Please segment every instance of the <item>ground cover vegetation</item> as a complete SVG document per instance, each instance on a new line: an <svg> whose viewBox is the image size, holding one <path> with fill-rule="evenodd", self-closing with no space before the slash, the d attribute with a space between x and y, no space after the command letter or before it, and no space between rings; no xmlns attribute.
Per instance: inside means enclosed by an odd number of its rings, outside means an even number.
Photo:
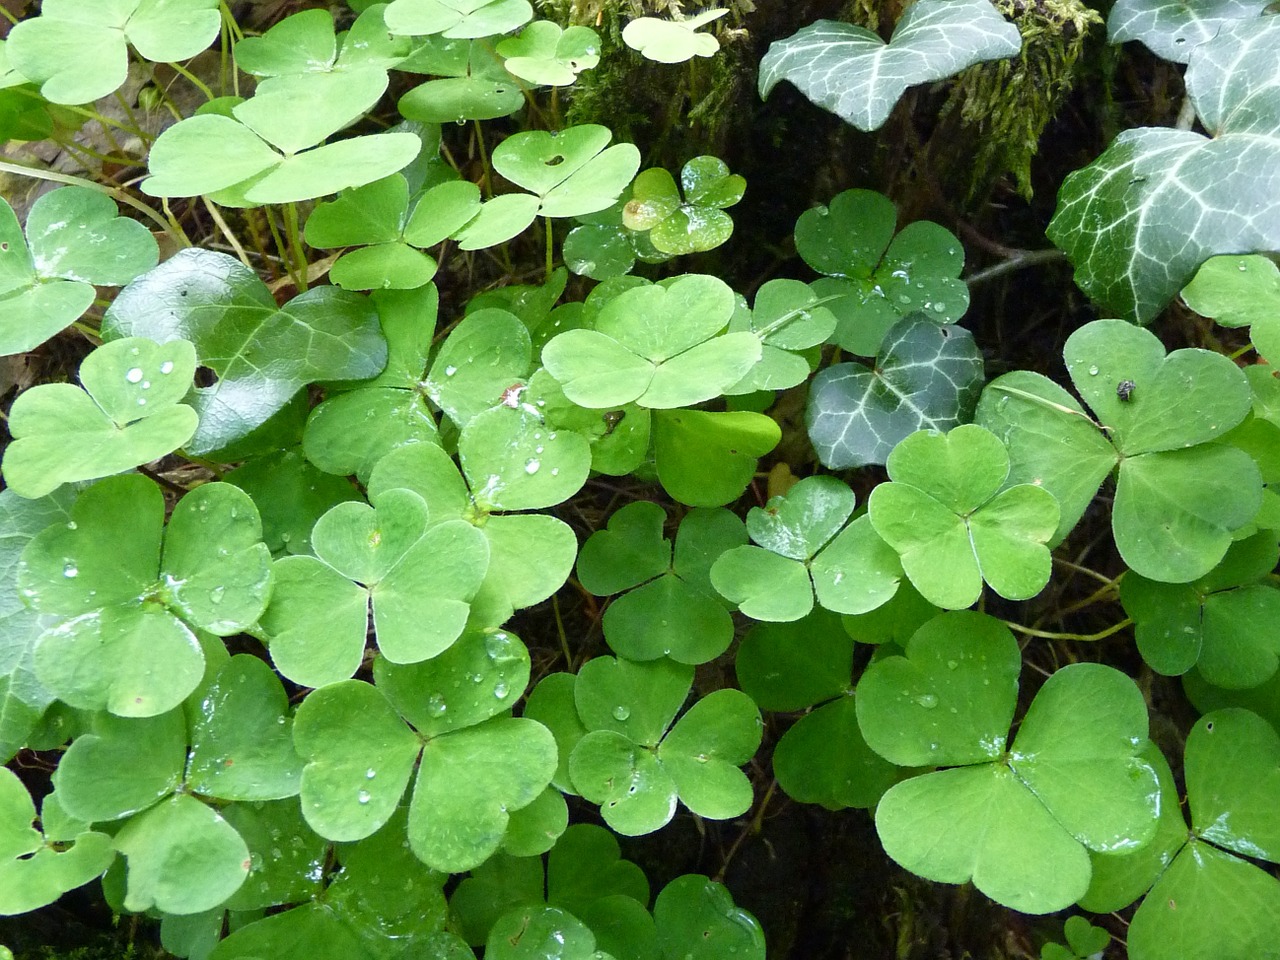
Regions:
<svg viewBox="0 0 1280 960"><path fill-rule="evenodd" d="M1 50L0 350L6 389L0 517L0 954L297 960L761 960L765 957L1006 957L1230 960L1280 956L1280 380L1280 13L1265 0L931 0L837 3L460 0L234 3L211 0L49 0L15 5Z"/></svg>

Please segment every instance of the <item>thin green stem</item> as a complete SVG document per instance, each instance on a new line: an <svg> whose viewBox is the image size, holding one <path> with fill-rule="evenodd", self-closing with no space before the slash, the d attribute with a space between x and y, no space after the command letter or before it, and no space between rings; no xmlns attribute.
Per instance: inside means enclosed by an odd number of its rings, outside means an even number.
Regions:
<svg viewBox="0 0 1280 960"><path fill-rule="evenodd" d="M561 649L564 656L567 670L573 671L573 658L569 648L567 637L558 603L558 595L553 594L552 599L552 607Z"/></svg>
<svg viewBox="0 0 1280 960"><path fill-rule="evenodd" d="M1042 639L1059 640L1066 640L1080 642L1096 642L1107 638L1132 625L1133 621L1128 617L1116 624L1094 634L1083 634L1043 631L1025 626L1012 621L1005 620L1001 621L1010 629L1025 635Z"/></svg>
<svg viewBox="0 0 1280 960"><path fill-rule="evenodd" d="M966 284L971 288L1008 273L1041 264L1057 262L1066 259L1066 253L1056 248L1050 248L1042 250L1026 251L975 273L965 279Z"/></svg>
<svg viewBox="0 0 1280 960"><path fill-rule="evenodd" d="M16 15L3 6L0 6L0 15L7 19L11 24L16 25L19 21Z"/></svg>
<svg viewBox="0 0 1280 960"><path fill-rule="evenodd" d="M162 198L162 207L171 227L172 235L179 237L182 245L187 247L194 246L186 234L178 219L173 213L169 206L169 198Z"/></svg>
<svg viewBox="0 0 1280 960"><path fill-rule="evenodd" d="M482 163L482 171L481 186L486 197L492 197L493 193L489 160L485 146L483 129L478 121L474 121L477 147Z"/></svg>
<svg viewBox="0 0 1280 960"><path fill-rule="evenodd" d="M210 88L202 81L192 73L180 64L175 62L170 62L168 65L176 72L185 78L205 95L207 100L212 101L217 97Z"/></svg>
<svg viewBox="0 0 1280 960"><path fill-rule="evenodd" d="M832 295L819 298L811 302L787 312L756 332L762 340L784 325L801 316L807 311L831 301L842 299L844 295Z"/></svg>
<svg viewBox="0 0 1280 960"><path fill-rule="evenodd" d="M293 262L283 238L276 225L274 216L268 211L265 218L277 252L278 258L293 282L297 285L299 279L295 276Z"/></svg>
<svg viewBox="0 0 1280 960"><path fill-rule="evenodd" d="M1021 398L1064 414L1081 417L1101 429L1102 427L1085 414L1080 411L1030 392L1011 387L998 383L993 383L988 387L997 391Z"/></svg>
<svg viewBox="0 0 1280 960"><path fill-rule="evenodd" d="M296 204L291 202L284 206L284 215L289 247L290 262L294 265L296 290L300 293L307 289L307 260L300 233L298 212Z"/></svg>
<svg viewBox="0 0 1280 960"><path fill-rule="evenodd" d="M120 188L109 186L75 176L4 161L0 161L0 172L4 172L69 185L80 186L107 194L117 201L135 209L154 222L180 246L190 246L190 243L179 228L175 233L174 226L153 208L137 200Z"/></svg>
<svg viewBox="0 0 1280 960"><path fill-rule="evenodd" d="M553 226L551 217L544 217L545 229L545 277L548 282L553 274Z"/></svg>

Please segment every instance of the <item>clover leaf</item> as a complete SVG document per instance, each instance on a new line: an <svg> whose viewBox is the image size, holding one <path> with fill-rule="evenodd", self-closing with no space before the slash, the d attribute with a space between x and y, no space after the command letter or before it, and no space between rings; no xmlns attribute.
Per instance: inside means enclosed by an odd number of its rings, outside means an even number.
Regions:
<svg viewBox="0 0 1280 960"><path fill-rule="evenodd" d="M436 659L405 668L379 660L376 686L349 679L319 689L302 703L295 722L295 744L306 762L302 776L303 812L313 829L329 839L348 840L369 836L390 819L417 763L418 773L409 812L408 839L414 854L434 869L457 873L483 863L501 844L511 813L531 804L547 785L557 762L552 734L534 721L500 716L522 692L528 676L528 654L516 638L503 634L470 634ZM481 755L491 762L482 769L474 764Z"/></svg>
<svg viewBox="0 0 1280 960"><path fill-rule="evenodd" d="M870 523L877 533L900 554L903 569L921 595L936 606L959 610L977 601L984 581L1006 599L1026 599L1038 593L1049 580L1051 562L1046 544L1060 521L1057 502L1048 491L1029 483L1004 486L1009 473L1009 458L997 436L976 425L963 425L946 434L920 431L903 440L887 458L891 483L878 485L869 499Z"/></svg>
<svg viewBox="0 0 1280 960"><path fill-rule="evenodd" d="M694 960L713 960L718 957L739 956L746 960L765 960L765 937L756 918L745 910L736 906L729 891L722 885L697 875L684 875L673 880L658 894L653 909L659 944L664 960L687 958Z"/></svg>
<svg viewBox="0 0 1280 960"><path fill-rule="evenodd" d="M116 856L109 836L86 828L74 837L73 845L62 851L53 843L61 837L47 837L32 825L36 815L34 803L18 776L6 767L0 770L0 916L10 916L31 911L54 902L64 893L88 882L105 871Z"/></svg>
<svg viewBox="0 0 1280 960"><path fill-rule="evenodd" d="M536 21L527 25L517 37L505 39L496 45L496 52L504 58L504 66L513 75L534 84L557 86L571 85L582 71L595 67L599 62L600 39L594 30L584 26L571 26L566 29L551 21Z"/></svg>
<svg viewBox="0 0 1280 960"><path fill-rule="evenodd" d="M895 553L877 535L865 518L847 524L853 512L855 496L847 485L832 477L817 476L800 480L785 494L770 499L765 508L751 508L746 526L757 546L736 547L723 553L710 570L715 589L755 620L786 621L800 619L812 610L815 589L822 606L835 612L853 614L866 612L890 600L902 575Z"/></svg>
<svg viewBox="0 0 1280 960"><path fill-rule="evenodd" d="M738 816L751 805L751 784L738 768L752 756L759 743L762 727L757 709L746 694L730 689L719 690L698 701L675 725L671 726L692 685L692 669L664 660L640 663L599 656L580 669L575 687L575 703L587 734L578 742L569 758L569 772L575 786L585 799L601 805L602 816L613 829L625 835L647 834L666 824L675 813L677 797L695 813L715 820Z"/></svg>
<svg viewBox="0 0 1280 960"><path fill-rule="evenodd" d="M1112 939L1106 930L1091 924L1081 916L1071 916L1064 923L1064 936L1067 941L1067 947L1055 942L1046 943L1041 949L1040 960L1087 960L1092 957L1101 955Z"/></svg>
<svg viewBox="0 0 1280 960"><path fill-rule="evenodd" d="M430 188L411 203L408 182L402 173L345 191L337 200L319 204L306 223L306 240L312 246L323 248L365 245L342 256L330 268L332 282L346 289L417 289L433 278L437 267L435 260L419 249L434 246L467 223L480 209L479 188L467 181L447 181Z"/></svg>
<svg viewBox="0 0 1280 960"><path fill-rule="evenodd" d="M306 10L290 15L277 23L260 36L243 38L234 47L237 67L263 79L317 73L348 73L370 65L384 68L396 65L410 51L410 41L389 35L383 17L385 5L376 4L363 10L339 41L332 14L324 10Z"/></svg>
<svg viewBox="0 0 1280 960"><path fill-rule="evenodd" d="M719 49L720 43L713 35L696 32L702 27L728 13L728 9L717 8L704 11L688 19L666 20L653 17L639 17L630 21L623 29L622 38L627 46L639 52L647 59L662 63L681 63L696 57L712 57Z"/></svg>
<svg viewBox="0 0 1280 960"><path fill-rule="evenodd" d="M895 323L885 334L874 368L853 362L831 365L813 378L805 415L808 434L823 464L835 470L885 462L899 443L918 430L947 430L969 420L977 401L983 377L982 355L968 330L952 325L941 326L924 316L915 313Z"/></svg>
<svg viewBox="0 0 1280 960"><path fill-rule="evenodd" d="M1262 533L1232 544L1218 568L1191 584L1168 584L1151 581L1131 573L1122 581L1121 596L1126 611L1136 624L1135 634L1140 652L1153 669L1167 675L1179 675L1196 666L1206 681L1223 688L1252 688L1269 679L1280 665L1280 592L1264 581L1280 557L1275 533Z"/></svg>
<svg viewBox="0 0 1280 960"><path fill-rule="evenodd" d="M467 315L450 333L437 352L423 382L426 393L460 428L464 428L478 415L501 404L509 408L520 409L520 394L532 361L532 345L527 327L514 314L499 308L482 308Z"/></svg>
<svg viewBox="0 0 1280 960"><path fill-rule="evenodd" d="M522 197L523 208L529 212L525 227L538 215L549 217L573 217L598 212L612 205L634 176L640 161L638 149L633 144L623 143L607 146L613 135L606 127L586 123L559 131L528 131L511 135L493 150L491 161L495 170L511 182L535 195Z"/></svg>
<svg viewBox="0 0 1280 960"><path fill-rule="evenodd" d="M691 506L720 506L737 500L755 475L758 459L773 450L782 438L781 427L769 416L747 411L719 412L681 409L655 411L653 428L655 463L659 479L666 491L676 500Z"/></svg>
<svg viewBox="0 0 1280 960"><path fill-rule="evenodd" d="M988 0L921 0L905 9L888 44L872 31L845 23L821 19L784 40L774 42L762 60L758 84L760 95L766 98L779 81L789 80L811 101L865 132L880 128L907 87L943 79L979 62L1015 56L1021 48L1021 35Z"/></svg>
<svg viewBox="0 0 1280 960"><path fill-rule="evenodd" d="M429 37L410 59L400 65L401 70L431 74L440 78L423 83L405 93L398 103L399 112L407 119L430 123L491 119L510 115L525 103L522 86L504 67L490 40L448 40L441 37Z"/></svg>
<svg viewBox="0 0 1280 960"><path fill-rule="evenodd" d="M1167 0L1118 0L1108 15L1107 23L1108 37L1113 44L1137 39L1163 59L1185 64L1198 45L1213 38L1222 26L1238 20L1249 20L1259 17L1268 5L1260 0L1210 0L1196 3L1174 2Z"/></svg>
<svg viewBox="0 0 1280 960"><path fill-rule="evenodd" d="M385 12L386 24L392 33L410 36L419 36L440 34L451 39L479 38L508 32L527 23L533 16L532 6L525 0L392 0Z"/></svg>
<svg viewBox="0 0 1280 960"><path fill-rule="evenodd" d="M596 937L586 925L567 912L557 907L538 905L517 908L502 916L493 926L485 950L485 956L500 960L536 960L547 955L548 945L564 960L604 960L610 956L596 950Z"/></svg>
<svg viewBox="0 0 1280 960"><path fill-rule="evenodd" d="M256 509L245 493L226 483L205 484L183 497L173 511L161 553L164 501L159 489L147 478L135 475L105 479L80 495L72 511L72 522L44 529L25 547L19 569L20 590L27 603L52 619L34 651L37 676L60 699L81 709L107 709L120 716L145 717L165 712L183 700L200 683L205 660L191 627L223 636L241 632L261 615L271 590L270 562Z"/></svg>
<svg viewBox="0 0 1280 960"><path fill-rule="evenodd" d="M161 343L184 338L195 344L197 361L217 374L217 383L194 389L189 399L201 422L185 449L196 455L212 452L246 436L280 409L309 382L325 379L364 379L378 374L386 363L387 347L378 327L376 309L363 297L331 287L315 287L279 307L263 280L232 257L212 251L185 249L122 290L104 316L103 337L146 336Z"/></svg>
<svg viewBox="0 0 1280 960"><path fill-rule="evenodd" d="M192 343L177 340L161 345L145 338L129 338L100 346L82 362L79 374L83 388L67 384L40 384L22 393L12 404L8 427L13 440L4 452L3 469L6 482L19 495L36 499L50 493L62 484L108 476L163 457L188 441L198 429L196 411L180 402L192 384L197 361Z"/></svg>
<svg viewBox="0 0 1280 960"><path fill-rule="evenodd" d="M817 803L834 810L850 807L872 808L887 788L898 778L897 768L871 750L859 729L851 680L854 644L836 616L819 608L800 620L784 623L759 623L750 630L739 648L735 668L741 687L763 709L792 712L822 704L804 715L779 738L773 757L775 776L787 795L800 802Z"/></svg>
<svg viewBox="0 0 1280 960"><path fill-rule="evenodd" d="M1159 857L1144 856L1145 850L1125 857L1095 858L1095 871L1103 882L1090 891L1089 901L1096 908L1128 901L1150 885L1149 892L1133 916L1128 932L1129 954L1137 960L1208 960L1228 954L1246 956L1267 951L1280 934L1280 885L1269 873L1238 855L1274 863L1280 855L1280 822L1267 798L1276 788L1276 764L1280 754L1280 736L1264 720L1241 708L1228 708L1205 715L1196 723L1186 741L1185 771L1192 826L1189 834L1180 814L1171 775L1165 782L1171 827L1160 836ZM1127 892L1118 881L1131 872Z"/></svg>
<svg viewBox="0 0 1280 960"><path fill-rule="evenodd" d="M695 664L708 662L726 651L734 636L731 616L717 598L681 576L687 554L677 547L676 563L673 568L671 542L661 535L666 512L656 504L640 500L622 507L611 516L606 529L597 531L584 543L578 559L578 577L584 588L599 596L622 593L607 606L602 621L605 638L614 651L630 660L645 661L667 656L680 663ZM724 543L731 546L739 541L732 531ZM702 546L715 548L704 541Z"/></svg>
<svg viewBox="0 0 1280 960"><path fill-rule="evenodd" d="M1199 349L1179 349L1167 355L1154 334L1120 320L1100 320L1086 325L1071 335L1063 352L1074 387L1108 431L1105 435L1070 394L1037 374L1021 371L998 378L985 389L975 417L1004 440L1011 459L1010 483L1035 483L1051 493L1062 504L1062 520L1052 542L1060 542L1079 518L1104 478L1119 465L1111 525L1118 550L1130 568L1147 579L1180 584L1203 577L1223 558L1235 531L1254 518L1261 500L1261 477L1253 460L1241 449L1213 442L1241 422L1250 410L1252 395L1246 376L1227 358ZM1116 392L1127 381L1133 388Z"/></svg>
<svg viewBox="0 0 1280 960"><path fill-rule="evenodd" d="M1256 21L1234 20L1224 23L1214 38L1192 47L1186 77L1187 92L1209 136L1175 128L1141 128L1123 132L1095 162L1067 177L1059 193L1059 206L1048 228L1048 237L1066 253L1075 267L1077 285L1114 315L1149 323L1192 278L1197 269L1213 255L1280 248L1280 229L1270 172L1280 158L1280 115L1260 105L1272 94L1264 81L1280 67L1280 20L1266 16ZM1200 217L1201 209L1220 211L1212 217Z"/></svg>
<svg viewBox="0 0 1280 960"><path fill-rule="evenodd" d="M727 165L716 156L699 156L686 163L680 173L684 199L666 168L651 168L637 176L632 186L631 198L622 209L622 224L632 231L646 231L653 246L662 253L676 255L706 251L723 244L732 235L733 221L723 210L741 200L746 184L745 178L730 173Z"/></svg>
<svg viewBox="0 0 1280 960"><path fill-rule="evenodd" d="M122 286L156 265L158 255L157 243L143 224L118 216L117 206L106 194L81 187L63 187L41 196L28 213L25 238L11 206L0 198L0 308L5 316L0 334L0 356L30 351L80 317L96 297L94 286Z"/></svg>
<svg viewBox="0 0 1280 960"><path fill-rule="evenodd" d="M840 320L834 339L841 347L859 355L875 356L889 328L907 314L922 313L936 323L953 323L966 312L969 302L968 286L958 278L964 263L964 253L957 239L943 227L928 221L914 221L894 236L897 212L886 196L868 190L847 190L835 196L828 207L817 206L800 215L794 232L797 251L814 270L827 276L811 285Z"/></svg>
<svg viewBox="0 0 1280 960"><path fill-rule="evenodd" d="M909 640L905 657L886 657L871 664L859 684L857 706L860 725L871 747L895 762L944 764L950 768L908 779L890 788L877 806L876 826L888 855L912 871L939 882L959 883L969 880L992 899L1028 914L1060 910L1085 895L1092 873L1086 849L1113 852L1140 847L1153 837L1160 807L1156 771L1138 755L1148 733L1145 702L1129 678L1098 664L1074 664L1057 671L1038 692L1009 750L1004 745L1016 702L1020 652L1005 627L978 613L942 614Z"/></svg>
<svg viewBox="0 0 1280 960"><path fill-rule="evenodd" d="M722 281L710 276L691 275L674 280L670 285L635 286L607 302L597 316L594 329L571 330L554 337L543 350L542 361L569 399L585 408L606 409L633 401L644 407L664 409L689 406L717 396L737 381L761 358L760 338L750 332L722 333L734 311L733 293Z"/></svg>
<svg viewBox="0 0 1280 960"><path fill-rule="evenodd" d="M1231 327L1250 326L1250 336L1258 353L1273 365L1280 363L1280 268L1265 256L1212 257L1204 263L1181 294L1186 304L1201 315L1213 318L1221 325Z"/></svg>
<svg viewBox="0 0 1280 960"><path fill-rule="evenodd" d="M8 55L12 63L26 78L41 84L41 94L53 103L74 104L87 103L109 95L126 81L129 45L144 59L158 63L181 61L196 56L217 38L221 23L217 0L190 0L182 5L141 0L116 0L105 4L97 0L54 0L41 6L41 15L16 25L9 35Z"/></svg>

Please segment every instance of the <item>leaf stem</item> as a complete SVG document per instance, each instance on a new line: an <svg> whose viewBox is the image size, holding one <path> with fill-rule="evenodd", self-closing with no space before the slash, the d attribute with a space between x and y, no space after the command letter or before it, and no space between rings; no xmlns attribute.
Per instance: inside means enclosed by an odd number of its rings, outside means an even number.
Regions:
<svg viewBox="0 0 1280 960"><path fill-rule="evenodd" d="M1125 619L1097 633L1085 635L1079 634L1044 631L1024 626L1015 622L1006 620L1001 621L1010 629L1023 634L1041 639L1064 640L1083 642L1096 642L1107 638L1134 624L1130 617Z"/></svg>
<svg viewBox="0 0 1280 960"><path fill-rule="evenodd" d="M558 594L552 594L552 606L558 637L565 660L567 670L574 671L573 658L568 643L558 602Z"/></svg>
<svg viewBox="0 0 1280 960"><path fill-rule="evenodd" d="M212 90L202 81L191 72L177 62L171 62L167 65L186 79L206 96L207 101L213 101L216 97Z"/></svg>
<svg viewBox="0 0 1280 960"><path fill-rule="evenodd" d="M206 197L202 197L203 203L214 222L244 265L250 269L254 269L247 257L246 252L228 225L215 204Z"/></svg>
<svg viewBox="0 0 1280 960"><path fill-rule="evenodd" d="M473 121L474 125L478 152L482 163L482 176L481 185L486 197L492 197L493 193L488 155L485 148L483 130L480 125L479 121Z"/></svg>
<svg viewBox="0 0 1280 960"><path fill-rule="evenodd" d="M296 203L290 202L284 206L285 222L288 239L290 258L297 271L296 280L296 288L298 293L306 292L307 286L307 261L301 238L298 211Z"/></svg>
<svg viewBox="0 0 1280 960"><path fill-rule="evenodd" d="M1066 254L1057 247L1024 252L972 274L964 281L971 288L1008 273L1044 263L1051 263L1066 259Z"/></svg>
<svg viewBox="0 0 1280 960"><path fill-rule="evenodd" d="M113 187L71 175L0 160L0 172L8 173L69 185L83 187L107 194L115 200L128 206L141 213L158 225L167 234L183 247L192 245L180 231L174 232L173 225L158 212L148 205L137 200L121 188Z"/></svg>
<svg viewBox="0 0 1280 960"><path fill-rule="evenodd" d="M553 270L553 226L551 217L544 217L545 229L545 275L546 281L550 281Z"/></svg>

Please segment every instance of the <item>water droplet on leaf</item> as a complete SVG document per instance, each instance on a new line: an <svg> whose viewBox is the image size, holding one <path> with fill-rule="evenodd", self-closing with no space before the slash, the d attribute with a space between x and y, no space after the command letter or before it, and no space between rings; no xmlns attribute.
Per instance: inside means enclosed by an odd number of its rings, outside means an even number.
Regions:
<svg viewBox="0 0 1280 960"><path fill-rule="evenodd" d="M128 370L125 376L127 381L130 383L137 383L142 380L143 372L140 368L135 367Z"/></svg>
<svg viewBox="0 0 1280 960"><path fill-rule="evenodd" d="M630 714L629 708L621 705L613 707L612 714L615 719L620 722L626 721L629 718Z"/></svg>

